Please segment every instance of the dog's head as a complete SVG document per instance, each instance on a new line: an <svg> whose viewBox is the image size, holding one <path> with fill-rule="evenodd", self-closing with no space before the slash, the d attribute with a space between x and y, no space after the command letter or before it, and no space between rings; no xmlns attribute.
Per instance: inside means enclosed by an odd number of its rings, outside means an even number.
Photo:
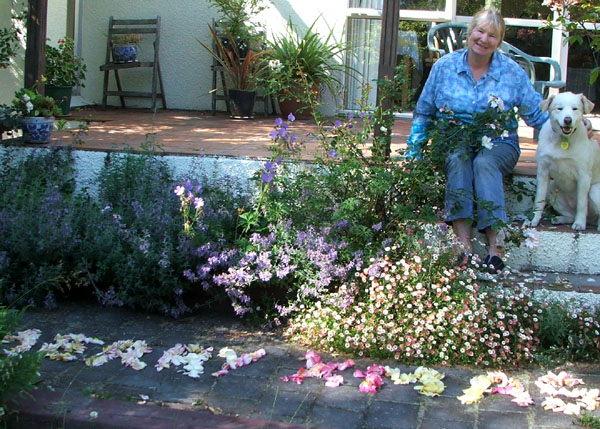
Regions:
<svg viewBox="0 0 600 429"><path fill-rule="evenodd" d="M540 103L540 107L542 111L548 111L550 114L550 118L555 124L559 126L562 134L567 136L573 133L576 128L580 125L584 114L588 114L592 111L594 104L582 94L574 94L570 92L565 92L556 95L552 95L548 98Z"/></svg>

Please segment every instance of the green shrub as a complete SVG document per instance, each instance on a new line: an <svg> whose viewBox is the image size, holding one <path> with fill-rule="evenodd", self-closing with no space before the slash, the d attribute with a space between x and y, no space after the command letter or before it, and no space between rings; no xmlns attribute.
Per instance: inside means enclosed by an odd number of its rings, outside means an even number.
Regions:
<svg viewBox="0 0 600 429"><path fill-rule="evenodd" d="M32 388L39 378L39 370L43 354L31 351L22 353L10 354L2 353L0 356L0 422L7 409L7 404L11 401L24 394L27 390ZM0 338L4 339L7 334L12 334L23 314L23 312L0 307Z"/></svg>

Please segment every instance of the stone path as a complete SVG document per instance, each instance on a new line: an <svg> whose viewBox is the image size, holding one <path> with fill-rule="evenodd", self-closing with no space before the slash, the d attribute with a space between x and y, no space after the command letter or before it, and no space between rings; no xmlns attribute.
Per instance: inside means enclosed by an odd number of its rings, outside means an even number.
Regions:
<svg viewBox="0 0 600 429"><path fill-rule="evenodd" d="M446 374L444 381L446 388L441 397L430 398L419 395L412 386L394 385L388 381L376 395L366 394L357 389L361 380L352 377L352 369L342 372L345 384L337 388L326 387L323 379L306 379L302 385L282 382L279 377L292 374L305 364L303 358L306 348L285 340L279 332L263 332L229 316L210 313L176 320L119 309L106 309L90 303L65 303L56 310L29 309L22 322L23 328L39 328L43 332L37 346L52 341L55 334L80 333L110 342L127 339L145 340L154 350L141 359L149 365L139 372L124 366L116 359L96 368L89 368L81 361L67 363L45 359L41 371L42 380L32 398L24 398L18 405L22 416L12 427L83 427L106 428L110 427L229 428L255 427L274 428L284 427L357 428L436 428L512 428L572 428L576 418L543 410L539 404L544 401L533 381L543 372L537 368L510 373L527 386L536 403L534 407L522 408L511 402L509 397L494 395L484 398L478 405L462 405L456 398L469 384L470 378L485 371L459 367L436 368ZM157 372L153 366L166 350L178 343L197 343L215 348L214 357L205 363L205 373L197 380L178 373L174 367ZM216 356L220 347L232 347L239 355L265 347L267 355L258 361L217 379L210 374L219 369L224 360ZM575 365L564 369L584 378L589 388L600 387L600 370L597 365ZM410 371L415 369L390 361L355 359L357 368L364 370L373 363L388 365ZM322 354L323 360L344 361L348 356L329 356ZM86 352L88 356L100 351L100 345L90 345ZM98 417L92 420L89 414L97 411ZM145 402L139 395L147 395ZM593 414L600 417L600 409Z"/></svg>

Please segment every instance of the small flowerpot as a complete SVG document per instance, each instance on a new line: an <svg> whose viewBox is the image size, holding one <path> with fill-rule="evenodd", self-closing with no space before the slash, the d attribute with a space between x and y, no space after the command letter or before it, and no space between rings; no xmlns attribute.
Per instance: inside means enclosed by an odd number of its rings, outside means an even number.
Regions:
<svg viewBox="0 0 600 429"><path fill-rule="evenodd" d="M58 106L62 112L62 116L68 116L70 113L70 108L72 93L72 86L61 86L45 85L45 95L52 97L56 102Z"/></svg>
<svg viewBox="0 0 600 429"><path fill-rule="evenodd" d="M23 132L23 137L25 142L38 144L43 143L48 143L51 139L54 121L54 117L24 117L20 119L21 124L21 128Z"/></svg>
<svg viewBox="0 0 600 429"><path fill-rule="evenodd" d="M233 89L229 89L228 93L230 112L231 118L253 118L253 114L256 92L257 91L250 91Z"/></svg>
<svg viewBox="0 0 600 429"><path fill-rule="evenodd" d="M138 53L138 47L135 45L115 45L112 50L113 58L114 63L125 63L132 62L136 61Z"/></svg>

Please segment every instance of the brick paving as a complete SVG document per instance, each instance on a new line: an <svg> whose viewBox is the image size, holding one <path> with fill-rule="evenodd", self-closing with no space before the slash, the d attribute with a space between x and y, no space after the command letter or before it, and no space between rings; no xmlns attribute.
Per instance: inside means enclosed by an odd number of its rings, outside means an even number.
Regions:
<svg viewBox="0 0 600 429"><path fill-rule="evenodd" d="M281 381L279 377L295 373L305 362L302 358L307 350L302 345L289 341L279 332L266 332L220 312L195 315L178 320L115 308L103 308L93 303L68 302L54 310L28 309L22 322L23 328L38 328L43 331L39 343L52 341L55 334L79 333L100 338L107 343L125 339L145 339L154 351L141 359L149 365L139 372L124 366L116 359L96 368L88 368L82 361L66 362L44 360L41 370L41 381L35 390L16 405L20 412L18 421L13 419L9 427L28 428L50 427L87 428L143 427L148 428L284 428L291 427L336 428L480 429L484 428L551 429L573 427L576 418L543 410L540 405L543 399L534 383L541 370L535 367L507 373L519 378L528 388L536 403L534 407L522 408L511 402L510 398L497 395L487 396L476 405L462 405L455 397L468 387L471 376L481 374L484 370L456 366L437 369L445 373L445 390L441 397L429 398L417 394L412 385L404 386L386 382L377 394L363 394L357 389L361 380L352 377L352 369L342 372L345 381L342 387L328 388L323 379L308 379L301 385ZM174 367L157 372L154 365L163 352L177 343L198 343L205 347L214 346L213 358L205 363L205 373L195 380L183 375ZM239 354L265 348L266 356L221 378L212 378L211 373L219 368L224 360L216 356L220 347L231 347ZM597 365L570 365L565 369L584 378L590 388L600 388L600 371ZM374 363L385 364L410 372L415 368L392 361L356 359L356 368L363 369ZM343 361L347 356L331 356L322 353L323 360ZM100 351L100 346L88 345L87 356ZM146 395L150 398L141 405L141 395ZM89 418L92 411L97 412L98 418ZM600 409L592 413L600 418Z"/></svg>
<svg viewBox="0 0 600 429"><path fill-rule="evenodd" d="M88 134L83 138L84 144L75 146L80 150L96 150L108 151L128 148L139 149L142 143L149 140L159 143L165 154L186 155L212 155L238 157L267 157L271 154L268 149L270 142L269 133L272 129L275 116L268 117L258 116L250 120L229 118L224 112L213 116L209 113L200 111L168 110L159 110L154 114L146 110L110 108L104 111L89 107L74 110L69 120L84 119L90 121ZM516 174L535 175L535 154L536 144L533 139L533 129L524 125L519 130L521 142L522 155L515 170ZM314 155L318 148L317 139L306 134L317 130L313 120L305 119L298 119L291 128L299 139L306 143L302 156L306 160L314 159ZM410 131L411 118L396 118L393 130L392 151L404 146ZM50 146L62 146L70 144L72 140L69 132L55 132Z"/></svg>

